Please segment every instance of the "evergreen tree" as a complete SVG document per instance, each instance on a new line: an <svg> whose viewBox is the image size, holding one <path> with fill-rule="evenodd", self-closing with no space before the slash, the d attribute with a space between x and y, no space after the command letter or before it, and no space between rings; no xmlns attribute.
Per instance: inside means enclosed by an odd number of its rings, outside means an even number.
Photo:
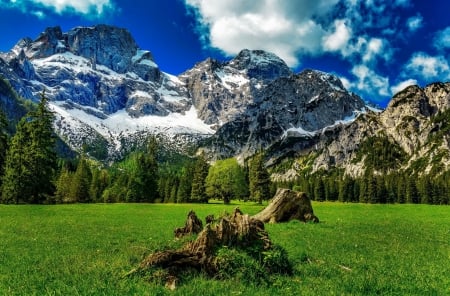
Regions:
<svg viewBox="0 0 450 296"><path fill-rule="evenodd" d="M158 146L157 141L155 137L151 137L147 144L147 148L144 154L140 154L138 157L138 173L142 181L142 197L141 201L148 202L153 202L159 197L157 183L158 185L158 164L157 160Z"/></svg>
<svg viewBox="0 0 450 296"><path fill-rule="evenodd" d="M262 204L262 201L270 198L270 177L268 172L264 164L264 155L261 153L257 153L249 163L249 187L250 195L251 199L256 201L260 204Z"/></svg>
<svg viewBox="0 0 450 296"><path fill-rule="evenodd" d="M194 175L194 167L192 163L188 163L182 170L182 173L179 182L179 187L177 193L177 197L176 201L179 203L184 203L189 202L192 200L190 198L192 194L192 187Z"/></svg>
<svg viewBox="0 0 450 296"><path fill-rule="evenodd" d="M408 176L406 182L406 199L408 203L418 203L418 193L415 181L416 176Z"/></svg>
<svg viewBox="0 0 450 296"><path fill-rule="evenodd" d="M69 169L64 167L61 171L61 172L56 183L55 201L58 203L76 202L76 200L70 200L70 193L72 181L73 174L69 171Z"/></svg>
<svg viewBox="0 0 450 296"><path fill-rule="evenodd" d="M0 189L2 183L1 176L5 175L4 174L4 169L8 147L8 134L7 130L8 126L8 122L5 113L2 111L0 111Z"/></svg>
<svg viewBox="0 0 450 296"><path fill-rule="evenodd" d="M191 192L190 193L191 201L195 202L206 203L208 202L208 197L206 193L206 178L208 175L209 169L209 165L206 160L203 155L198 157L195 163L193 173Z"/></svg>
<svg viewBox="0 0 450 296"><path fill-rule="evenodd" d="M47 200L54 192L54 178L56 167L55 139L52 126L54 117L52 112L47 109L48 100L43 92L36 110L28 113L18 124L16 132L11 141L11 145L7 153L5 167L5 172L2 191L3 195L3 201L16 203L20 202L37 203L41 203Z"/></svg>
<svg viewBox="0 0 450 296"><path fill-rule="evenodd" d="M159 197L158 182L158 173L157 152L158 148L156 138L152 137L148 142L145 152L140 152L135 155L133 160L130 162L131 166L128 170L129 177L126 184L125 196L125 201L132 202L154 202ZM168 195L170 197L170 191Z"/></svg>
<svg viewBox="0 0 450 296"><path fill-rule="evenodd" d="M79 161L79 162L76 170L72 178L69 194L69 200L83 203L92 201L90 195L90 189L92 176L89 163L83 155Z"/></svg>
<svg viewBox="0 0 450 296"><path fill-rule="evenodd" d="M346 202L353 201L353 181L350 177L346 176L339 182L339 189L338 200L342 202Z"/></svg>
<svg viewBox="0 0 450 296"><path fill-rule="evenodd" d="M109 175L107 170L95 168L91 170L92 174L92 178L89 190L89 194L93 202L98 202L102 201L101 197L105 189L108 187L109 183Z"/></svg>
<svg viewBox="0 0 450 296"><path fill-rule="evenodd" d="M314 185L314 196L316 201L325 201L326 196L325 195L325 186L321 176L317 177L316 177Z"/></svg>

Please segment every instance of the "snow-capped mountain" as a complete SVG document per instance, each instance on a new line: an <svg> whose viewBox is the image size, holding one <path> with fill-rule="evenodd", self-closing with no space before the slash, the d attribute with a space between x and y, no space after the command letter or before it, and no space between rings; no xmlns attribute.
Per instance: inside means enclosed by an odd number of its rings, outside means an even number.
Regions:
<svg viewBox="0 0 450 296"><path fill-rule="evenodd" d="M365 105L359 97L347 91L336 76L310 70L295 75L283 61L272 53L256 50L244 50L229 62L221 62L211 59L201 62L177 77L161 71L149 51L141 50L127 30L104 25L92 27L77 27L64 34L59 27L47 28L37 39L23 38L9 52L0 54L0 72L20 95L28 99L37 100L44 89L51 101L50 105L56 115L55 130L72 148L91 147L103 147L96 157L110 157L125 151L151 134L156 135L177 150L184 151L187 146L196 145L200 141L212 158L240 155L245 156L291 137L303 137L339 123L347 123L358 114L364 111Z"/></svg>

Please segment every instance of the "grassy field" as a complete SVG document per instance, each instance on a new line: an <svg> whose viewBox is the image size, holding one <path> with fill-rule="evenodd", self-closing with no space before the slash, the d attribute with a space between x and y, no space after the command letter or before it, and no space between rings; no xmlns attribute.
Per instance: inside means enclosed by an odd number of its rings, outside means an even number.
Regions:
<svg viewBox="0 0 450 296"><path fill-rule="evenodd" d="M0 295L450 295L450 206L409 205L377 205L330 203L313 203L315 212L322 222L318 224L305 224L294 221L282 224L266 225L272 240L286 249L295 267L294 276L276 276L271 285L258 286L233 280L221 281L208 279L199 275L182 284L172 293L160 285L149 283L141 277L126 278L122 276L138 265L143 256L151 250L173 244L173 228L183 225L188 211L193 208L202 220L208 213L219 214L226 210L231 212L234 206L220 205L111 204L40 206L0 206ZM240 208L250 214L258 212L262 206L241 203Z"/></svg>

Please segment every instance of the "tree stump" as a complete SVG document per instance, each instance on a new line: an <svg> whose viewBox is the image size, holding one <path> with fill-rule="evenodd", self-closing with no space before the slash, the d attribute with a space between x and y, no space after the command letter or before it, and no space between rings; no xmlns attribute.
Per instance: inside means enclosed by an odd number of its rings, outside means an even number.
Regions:
<svg viewBox="0 0 450 296"><path fill-rule="evenodd" d="M186 219L185 226L182 228L177 228L174 230L175 236L176 238L180 238L187 235L196 234L200 233L202 231L203 227L202 221L196 216L195 212L191 210L188 214L187 221Z"/></svg>
<svg viewBox="0 0 450 296"><path fill-rule="evenodd" d="M252 217L254 219L260 220L266 223L268 222L273 223L289 221L295 219L305 222L311 221L318 223L320 219L314 215L310 199L308 197L304 192L297 192L287 189L283 189L279 188L267 207Z"/></svg>
<svg viewBox="0 0 450 296"><path fill-rule="evenodd" d="M138 272L148 270L153 267L158 267L167 271L166 280L166 284L171 286L175 283L178 276L183 270L192 269L200 270L206 272L209 276L214 276L218 270L215 253L218 248L225 246L243 248L256 245L260 249L259 253L272 249L272 243L267 233L264 228L264 223L246 214L244 215L237 207L231 215L227 215L219 219L217 223L208 223L195 240L187 243L179 249L175 250L166 250L153 253L143 260L137 269L131 271L128 275ZM198 219L191 210L186 221L186 226L179 231L175 230L175 233L185 233L183 229L187 229L191 226L191 221L195 221L194 217Z"/></svg>

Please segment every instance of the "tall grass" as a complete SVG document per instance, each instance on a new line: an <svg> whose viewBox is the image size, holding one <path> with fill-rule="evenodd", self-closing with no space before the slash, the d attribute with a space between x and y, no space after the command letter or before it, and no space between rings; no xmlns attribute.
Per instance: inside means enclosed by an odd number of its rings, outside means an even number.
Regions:
<svg viewBox="0 0 450 296"><path fill-rule="evenodd" d="M193 208L202 219L210 213L218 215L226 210L230 213L234 206L219 205L112 204L39 206L0 206L0 295L334 295L450 295L450 207L419 205L377 205L330 203L313 203L315 213L322 221L318 224L305 224L294 221L287 223L266 225L272 240L286 249L295 269L294 276L278 276L271 285L244 284L232 279L224 281L212 280L198 274L181 284L175 292L169 292L162 286L138 277L122 277L130 270L137 266L143 257L153 250L176 244L173 239L173 229L183 225L188 211ZM246 213L254 214L263 207L252 204L239 204L240 208Z"/></svg>

